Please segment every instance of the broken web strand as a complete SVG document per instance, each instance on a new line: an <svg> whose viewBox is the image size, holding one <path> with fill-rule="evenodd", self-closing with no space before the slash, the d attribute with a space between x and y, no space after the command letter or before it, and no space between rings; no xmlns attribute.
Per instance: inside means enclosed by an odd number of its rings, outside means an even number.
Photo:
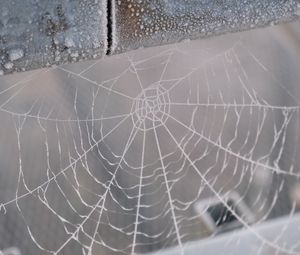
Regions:
<svg viewBox="0 0 300 255"><path fill-rule="evenodd" d="M20 159L20 170L18 183L18 187L21 183L25 186L28 193L18 196L18 189L17 187L16 195L16 199L15 199L18 209L24 220L26 222L26 218L22 215L22 211L18 204L18 200L19 200L23 197L31 194L35 191L40 191L44 194L43 186L47 186L51 181L55 181L57 177L72 167L73 164L76 164L77 161L82 160L80 159L86 155L78 155L79 157L69 166L62 171L52 177L48 179L49 180L38 187L32 190L26 187L22 170L22 163ZM35 243L40 249L54 254L58 254L64 247L64 246L68 244L71 239L76 239L76 236L81 229L82 231L82 227L85 223L99 206L102 201L103 205L99 214L99 221L100 223L101 213L102 213L107 193L105 193L102 198L99 199L98 203L94 206L90 212L84 219L82 223L78 226L76 230L65 242L57 251L46 250L41 246L39 244L31 233L29 226L28 229L31 237ZM48 203L46 199L41 201L52 211L56 214ZM21 127L17 128L18 140L19 142L19 138ZM89 250L91 250L95 239L93 237L91 247L90 245ZM63 222L67 221L61 217L62 216L57 215ZM116 171L120 168L119 167L122 162L122 157L121 159ZM120 124L125 120L123 119L115 128L119 127ZM110 183L109 187L114 178L114 176ZM97 223L96 231L97 231L98 225ZM105 139L105 135L102 139ZM20 154L21 150L19 146ZM88 151L84 152L88 154ZM107 134L108 136L111 132ZM102 142L100 140L98 143ZM94 146L98 145L96 143ZM93 148L91 146L90 150ZM56 185L59 187L59 184ZM109 188L106 189L109 191Z"/></svg>
<svg viewBox="0 0 300 255"><path fill-rule="evenodd" d="M200 107L210 108L214 109L219 107L228 109L233 108L237 112L237 116L242 116L242 113L237 110L239 108L246 109L244 108L257 109L264 109L262 114L265 114L265 111L280 111L284 113L287 112L291 115L285 115L284 119L285 119L280 129L274 131L274 144L280 135L285 133L287 128L290 123L291 116L298 115L299 106L293 106L289 107L273 106L268 104L264 104L260 103L253 95L252 91L250 92L243 82L242 78L238 77L240 84L243 89L244 96L244 100L249 97L250 103L245 102L239 103L241 104L235 103L230 104L226 103L224 99L222 104L214 104L209 102L214 100L210 98L210 92L209 94L208 103L199 104L191 103L192 99L188 98L188 103L179 103L171 98L170 92L178 87L185 86L184 81L189 78L198 71L204 69L206 74L208 69L210 69L210 61L203 63L200 68L196 68L188 72L183 76L174 80L174 84L170 88L166 88L162 93L169 93L170 102L166 103L171 106L190 107L197 109ZM65 242L64 244L59 247L56 251L52 251L53 254L57 254L66 246L70 243L71 239L76 239L79 243L81 242L77 234L79 232L83 232L91 241L90 245L82 244L82 246L87 250L87 254L92 252L93 246L95 244L99 244L105 246L110 246L101 241L101 237L97 234L99 225L101 225L101 216L100 212L106 211L106 207L103 200L99 199L100 202L90 206L90 212L84 216L81 225L77 226L75 224L76 229ZM82 153L77 149L76 153L78 158L74 160L70 155L70 166L58 172L57 176L51 177L44 184L40 185L38 189L31 189L27 186L24 178L24 174L22 168L22 160L20 164L19 184L24 187L25 186L27 191L26 195L16 193L16 198L13 200L2 205L6 206L11 203L16 202L22 216L22 209L17 202L21 200L26 196L35 195L34 192L37 191L44 196L36 196L41 202L47 205L49 209L61 220L62 224L65 224L67 219L64 218L57 213L49 204L46 199L41 199L46 197L47 188L43 191L40 187L47 186L51 182L56 182L56 186L60 186L56 181L57 177L61 175L65 178L69 178L63 174L68 171L73 171L75 176L76 170L76 163L81 161L85 156L93 150L93 148L97 147L97 143L90 145L90 149L86 150ZM180 157L184 157L186 162L191 166L195 165L194 161L190 159L187 152L184 151L188 149L188 143L192 141L191 138L195 134L202 137L209 143L210 143L210 147L215 147L222 151L226 151L226 155L229 154L234 157L242 159L244 161L248 161L252 158L243 157L237 153L231 151L224 147L221 142L218 141L222 138L217 139L217 142L212 140L209 133L208 137L201 132L195 131L197 125L192 123L195 117L192 117L189 125L183 125L186 129L186 142L183 137L181 142L185 142L185 147L179 143L175 145L177 145L175 151L180 151ZM159 156L158 163L160 163L160 167L157 168L153 162L156 171L157 170L161 169L155 173L163 172L164 179L165 180L161 182L165 184L164 186L169 190L168 195L168 206L167 211L170 212L171 211L172 226L173 230L176 237L175 238L177 244L181 242L180 223L177 223L177 218L176 213L174 207L172 210L172 204L174 203L174 199L172 197L172 188L168 187L168 182L171 181L168 177L168 167L165 166L164 160L168 160L167 155L162 154L161 143L156 139ZM45 121L50 121L57 122L62 121L67 123L74 122L79 124L81 122L85 123L90 122L94 123L97 118L92 117L91 119L79 119L78 112L76 109L79 104L75 98L74 101L74 111L77 118L73 119L63 119L57 120L49 115L48 117L35 116L28 113L24 114L22 118L18 119L16 129L18 136L18 140L20 144L20 140L19 136L22 130L22 125L31 118L42 119ZM126 95L125 93L119 91L118 88L114 88L114 84L109 88L104 81L104 84L96 82L91 79L86 77L84 72L79 75L61 67L61 70L87 82L92 85L95 85L106 91L119 97L124 97L128 99L133 103L132 101L134 97ZM161 117L155 115L160 112L150 112L146 113L152 116L148 119L153 122L160 121L161 125L154 124L155 128L146 131L145 127L141 128L141 126L134 126L134 123L132 123L133 132L141 132L145 135L146 132L154 132L157 138L157 133L160 127L166 127L167 124L162 121L161 122ZM272 167L258 161L252 160L249 164L253 165L257 165L263 167L266 171L270 171L281 174L293 176L298 179L299 175L293 172L288 172L276 167ZM129 61L131 66L128 70L133 70L134 75L135 74L139 84L143 86L143 82L139 77L138 73L141 69L137 67L146 63L151 59L147 58L144 61L138 62ZM90 233L86 233L82 226L92 218L93 212L99 213L99 218L93 219L96 223L96 228ZM133 253L135 252L134 248L136 244L137 236L141 234L136 230L138 229L137 218L135 218L134 224L132 221L131 225L135 227L134 231L131 234L133 238L133 243L128 250L124 249L123 252L130 253L129 250ZM166 57L166 59L162 74L159 78L157 84L166 82L171 80L165 79L165 74L168 68L171 64L171 58L172 54L165 54L167 55L161 54ZM215 195L224 205L228 207L225 202L220 195L220 192L215 190L215 189L205 177L203 175L204 186L210 186L210 188ZM247 71L241 67L241 62L235 58L236 63L241 69L237 75L240 76L241 72L247 79ZM168 117L168 122L172 119L180 124L182 121L172 114L166 113ZM258 133L259 134L263 128L266 117L262 117L263 121L257 124L261 125L257 129L257 138L259 137ZM246 223L240 218L238 218L241 223L246 227L255 232L254 228ZM233 55L234 52L230 49L224 53L212 59L213 60L222 56L229 54ZM125 146L125 148L120 156L116 154L121 160L125 158L125 154L129 152L125 149L129 146ZM1 109L5 109L4 107L12 101L12 99L18 94L13 94L13 96L2 105ZM138 184L139 190L139 195L142 191L141 180L143 180L143 176L141 173L139 180ZM103 139L110 136L113 132L106 134L102 133L102 123L101 130L101 139ZM284 248L275 246L276 249L288 252L292 254L295 252L289 250L285 250ZM115 125L117 130L125 121L130 120L129 116L131 117L132 113L119 125ZM274 244L269 242L262 237L259 238L268 245L274 246ZM212 88L213 86L207 77L206 85ZM110 186L107 186L104 194L108 194L110 191ZM141 172L146 164L141 162L140 171ZM227 113L225 113L223 123L226 123ZM126 72L123 72L117 79L121 79ZM197 110L193 110L193 116L197 116ZM103 117L103 113L102 115L103 119L99 117L100 122L109 117ZM119 251L114 247L107 247L114 251ZM184 171L184 167L180 166L179 172ZM38 244L33 234L31 234L32 239ZM225 132L224 129L221 129L220 137ZM20 150L19 160L22 158L22 150ZM241 117L239 117L236 123L240 123ZM33 102L31 109L32 109L37 102ZM158 99L157 103L161 104L163 102ZM80 198L81 202L85 203L84 199ZM145 155L145 151L143 149L142 155ZM165 109L159 104L160 109ZM130 234L130 231L123 233L126 234ZM79 126L79 132L83 132ZM145 138L143 140L143 144L146 143ZM76 142L72 145L76 148ZM50 141L45 140L47 145ZM138 203L137 209L141 207ZM232 141L235 140L235 135L232 139ZM39 247L45 250L40 244ZM97 93L93 95L97 98ZM74 132L72 135L73 136L77 135ZM280 146L284 148L284 143ZM29 222L25 224L29 227ZM140 214L137 210L136 215ZM117 226L110 225L112 228ZM131 134L128 139L131 140ZM88 171L88 168L85 168L85 171ZM133 169L138 167L132 166ZM59 187L64 190L63 186ZM23 215L24 220L27 218ZM173 50L173 54L177 51ZM157 56L151 57L155 59ZM145 86L144 90L148 90ZM221 127L225 128L225 124ZM254 152L250 150L250 154ZM122 169L124 172L128 170ZM77 191L79 195L81 191ZM48 160L50 155L47 155ZM140 89L138 95L141 93ZM126 189L124 189L125 193L126 195ZM93 106L93 112L95 109ZM110 150L114 150L111 147ZM199 168L195 166L197 170ZM214 184L214 178L212 182ZM122 201L116 201L120 203ZM174 138L174 134L170 133L172 134ZM94 176L95 180L97 178ZM235 125L238 127L238 124ZM82 137L82 134L79 136ZM180 179L177 181L180 182ZM111 182L112 186L113 181ZM75 189L75 186L72 187ZM67 199L67 196L64 197ZM103 201L103 204L100 203ZM27 229L30 231L30 228ZM75 94L77 95L77 91ZM220 94L222 95L222 91ZM13 113L14 115L17 113ZM101 196L101 194L97 194ZM235 215L236 217L239 215ZM179 227L175 226L179 225ZM100 142L101 140L97 141ZM140 161L143 162L144 160Z"/></svg>
<svg viewBox="0 0 300 255"><path fill-rule="evenodd" d="M180 145L174 137L168 128L162 122L162 124L165 128L171 137L177 145L179 149L181 149L183 154L188 160L195 170L201 177L205 183L212 191L219 200L219 201L223 203L230 212L243 224L243 226L250 230L253 234L263 242L270 246L275 248L277 250L291 254L300 254L297 252L292 252L291 250L287 250L277 245L276 244L264 239L264 237L262 236L254 230L232 209L220 195L218 192L216 192L212 186L206 179L199 171L197 167L194 165L193 161L191 161ZM174 217L176 219L175 214Z"/></svg>
<svg viewBox="0 0 300 255"><path fill-rule="evenodd" d="M69 239L67 239L63 245L53 254L58 254L68 243L77 233L82 227L84 224L86 222L96 209L99 205L101 209L100 208L99 216L92 240L90 247L88 249L88 254L91 254L92 250L94 244L97 231L99 227L99 225L101 218L107 195L114 180L118 170L119 170L124 157L125 157L127 150L135 136L137 132L133 128L125 147L124 152L116 169L111 179L103 196L98 202L95 207L91 211L86 218L72 235ZM100 206L100 205L102 201L102 205ZM132 135L133 133L133 137L132 139Z"/></svg>

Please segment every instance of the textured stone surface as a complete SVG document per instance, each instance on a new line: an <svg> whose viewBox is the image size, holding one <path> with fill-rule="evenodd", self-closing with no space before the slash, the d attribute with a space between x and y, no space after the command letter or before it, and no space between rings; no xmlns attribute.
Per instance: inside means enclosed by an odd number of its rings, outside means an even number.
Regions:
<svg viewBox="0 0 300 255"><path fill-rule="evenodd" d="M0 74L37 68L85 59L89 59L103 56L106 51L106 36L107 32L106 15L106 1L98 0L67 0L63 1L59 0L33 0L29 1L17 0L0 0Z"/></svg>
<svg viewBox="0 0 300 255"><path fill-rule="evenodd" d="M115 0L116 16L116 36L115 53L123 52L134 49L177 42L187 39L194 39L217 35L229 32L235 32L268 25L292 20L296 17L297 3L300 1L290 0L246 0L242 1L228 0L129 0L123 1L119 0Z"/></svg>
<svg viewBox="0 0 300 255"><path fill-rule="evenodd" d="M228 0L105 0L33 0L29 1L17 0L0 0L0 75L66 63L75 62L81 60L99 58L107 54L116 54L143 47L149 47L182 41L182 40L203 38L220 34L245 30L292 20L299 15L299 0L246 0L242 1Z"/></svg>

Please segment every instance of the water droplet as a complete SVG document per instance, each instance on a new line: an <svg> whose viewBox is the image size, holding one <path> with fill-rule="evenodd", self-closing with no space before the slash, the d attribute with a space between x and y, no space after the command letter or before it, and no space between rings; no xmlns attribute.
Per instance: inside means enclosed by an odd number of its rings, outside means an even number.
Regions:
<svg viewBox="0 0 300 255"><path fill-rule="evenodd" d="M12 62L9 62L4 65L4 67L8 70L12 69L14 65Z"/></svg>
<svg viewBox="0 0 300 255"><path fill-rule="evenodd" d="M24 55L24 51L21 49L13 49L9 51L9 60L11 61L15 61L22 58Z"/></svg>

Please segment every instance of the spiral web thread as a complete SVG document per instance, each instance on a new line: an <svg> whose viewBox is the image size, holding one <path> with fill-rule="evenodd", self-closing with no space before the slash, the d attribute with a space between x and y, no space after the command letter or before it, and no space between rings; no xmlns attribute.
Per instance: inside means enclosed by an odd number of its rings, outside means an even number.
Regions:
<svg viewBox="0 0 300 255"><path fill-rule="evenodd" d="M297 167L299 148L299 99L281 83L274 74L246 44L240 37L229 47L211 55L209 47L204 49L188 49L198 42L137 52L73 66L58 67L9 78L1 82L0 103L3 126L1 130L3 158L13 156L2 172L1 179L13 183L6 188L4 181L0 182L6 193L0 197L2 218L11 216L22 221L23 230L14 229L20 236L15 235L15 244L34 254L135 254L155 251L161 252L166 248L176 246L183 255L186 242L214 236L206 227L202 220L206 210L195 213L195 203L204 199L215 199L225 206L244 228L248 230L260 243L257 254L267 247L276 251L288 254L300 254L300 240L294 242L293 246L287 246L279 241L287 229L287 225L271 240L257 232L255 226L270 218L285 214L292 217L297 211L296 201L287 196L286 191L299 181L300 172ZM232 190L238 191L242 199L251 203L251 209L256 215L255 223L250 223L228 205L224 197ZM257 176L262 176L272 184L257 185ZM22 239L30 241L31 245L17 243ZM255 201L249 196L255 192ZM275 96L270 98L270 89ZM4 237L9 232L1 232Z"/></svg>

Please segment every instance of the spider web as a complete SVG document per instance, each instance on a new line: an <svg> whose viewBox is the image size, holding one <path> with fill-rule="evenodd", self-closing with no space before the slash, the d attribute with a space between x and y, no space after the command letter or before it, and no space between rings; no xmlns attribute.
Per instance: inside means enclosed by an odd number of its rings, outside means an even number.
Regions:
<svg viewBox="0 0 300 255"><path fill-rule="evenodd" d="M127 54L100 60L10 76L2 78L0 96L1 120L1 167L0 196L1 246L18 246L24 254L132 254L156 252L176 246L182 255L189 241L213 237L218 233L209 228L204 219L209 209L217 200L239 224L241 228L247 229L261 244L254 252L258 254L268 247L281 254L299 254L300 242L296 241L289 246L280 241L288 229L288 222L271 240L256 230L256 226L270 219L285 215L291 219L296 213L300 195L292 190L299 182L298 158L299 152L299 98L293 86L298 74L294 72L294 81L291 73L280 66L284 62L276 51L283 48L275 43L276 33L271 29L247 33L243 37L230 35L212 40L190 42L178 45L141 50ZM240 195L236 205L247 203L254 218L250 221L228 204L226 198L233 190ZM207 201L200 211L195 209L198 201ZM255 44L254 34L263 39ZM269 49L259 47L263 44L270 45ZM217 225L225 219L218 218ZM239 241L235 241L232 245L237 246Z"/></svg>

